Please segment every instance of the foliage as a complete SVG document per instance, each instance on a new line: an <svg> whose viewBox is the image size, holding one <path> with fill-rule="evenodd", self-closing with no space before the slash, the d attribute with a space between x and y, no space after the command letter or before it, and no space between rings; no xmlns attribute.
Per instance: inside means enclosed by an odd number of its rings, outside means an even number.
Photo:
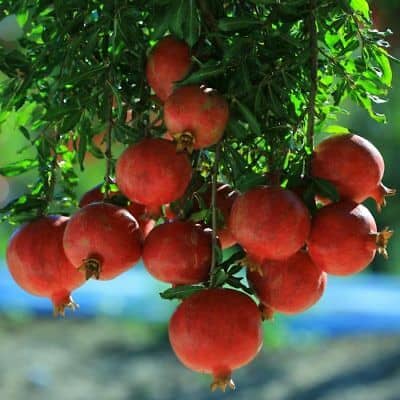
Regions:
<svg viewBox="0 0 400 400"><path fill-rule="evenodd" d="M386 32L378 32L372 25L369 7L366 0L227 0L123 0L89 1L4 0L0 6L0 17L15 14L25 34L13 45L0 45L0 71L6 76L0 83L0 127L12 112L23 112L29 118L21 118L18 131L7 134L24 135L26 145L20 159L0 167L0 174L13 177L35 169L37 178L27 192L0 210L4 221L18 223L48 212L70 214L76 205L77 168L84 169L88 154L105 159L105 184L110 185L115 161L112 153L93 140L104 129L110 134L103 137L103 143L112 138L113 145L135 143L146 135L161 136L166 129L156 123L162 115L162 108L146 83L144 70L149 49L163 36L171 34L186 40L192 47L194 66L189 75L177 86L191 83L206 84L218 90L229 101L231 116L224 140L220 146L219 179L243 191L257 184L275 181L290 187L306 184L305 201L316 193L335 198L337 194L325 181L308 179L308 161L313 148L314 134L340 134L348 131L334 120L345 111L341 103L347 98L366 110L373 120L385 123L385 116L375 111L375 105L385 102L392 79ZM214 147L191 155L201 181L210 182L216 151ZM35 149L36 157L31 157L30 149ZM227 272L224 280L234 277ZM132 120L126 117L132 111Z"/></svg>

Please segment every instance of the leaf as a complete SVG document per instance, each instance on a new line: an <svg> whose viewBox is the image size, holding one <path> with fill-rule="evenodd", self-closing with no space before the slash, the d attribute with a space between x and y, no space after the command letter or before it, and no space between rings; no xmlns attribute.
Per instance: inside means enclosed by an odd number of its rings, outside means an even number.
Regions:
<svg viewBox="0 0 400 400"><path fill-rule="evenodd" d="M349 129L345 127L338 125L331 125L323 129L323 132L332 135L339 135L346 134L350 133Z"/></svg>
<svg viewBox="0 0 400 400"><path fill-rule="evenodd" d="M205 289L203 286L186 285L182 285L177 287L168 289L163 292L160 293L160 297L164 299L170 300L177 299L184 299L191 296L193 294Z"/></svg>
<svg viewBox="0 0 400 400"><path fill-rule="evenodd" d="M197 41L199 37L200 33L200 23L199 18L198 11L195 0L186 0L188 3L188 11L187 20L185 26L185 38L189 46L193 47Z"/></svg>
<svg viewBox="0 0 400 400"><path fill-rule="evenodd" d="M320 178L313 178L312 180L315 188L315 192L323 197L328 198L336 202L340 200L340 196L338 191L336 187L330 182L324 179Z"/></svg>
<svg viewBox="0 0 400 400"><path fill-rule="evenodd" d="M218 21L218 29L224 32L240 31L247 29L253 29L262 25L263 25L263 21L250 17L233 17L229 18L223 18Z"/></svg>
<svg viewBox="0 0 400 400"><path fill-rule="evenodd" d="M261 128L259 123L257 119L250 109L245 105L239 101L240 100L235 99L235 103L236 103L240 112L247 122L248 122L251 129L257 136L261 136Z"/></svg>
<svg viewBox="0 0 400 400"><path fill-rule="evenodd" d="M198 83L206 83L208 79L223 74L225 71L225 67L221 66L218 62L212 62L207 64L206 64L196 71L191 74L186 78L182 80L177 82L176 86L184 86L189 84Z"/></svg>
<svg viewBox="0 0 400 400"><path fill-rule="evenodd" d="M350 6L354 11L362 16L365 20L369 20L369 6L367 1L365 0L350 0Z"/></svg>
<svg viewBox="0 0 400 400"><path fill-rule="evenodd" d="M18 162L11 163L3 167L0 167L0 175L5 176L17 176L22 174L38 166L39 164L39 160L37 159L25 159L27 160L16 161Z"/></svg>

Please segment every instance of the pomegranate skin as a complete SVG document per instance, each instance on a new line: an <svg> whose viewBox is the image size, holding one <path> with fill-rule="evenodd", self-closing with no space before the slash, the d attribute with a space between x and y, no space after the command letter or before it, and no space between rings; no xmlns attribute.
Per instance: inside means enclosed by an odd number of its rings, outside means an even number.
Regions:
<svg viewBox="0 0 400 400"><path fill-rule="evenodd" d="M157 96L161 101L165 102L172 93L174 88L174 83L184 78L188 73L191 67L191 59L190 48L186 43L171 36L167 36L158 42L149 55L146 67L146 77L149 84Z"/></svg>
<svg viewBox="0 0 400 400"><path fill-rule="evenodd" d="M247 271L247 275L249 282L254 289L258 297L263 304L275 311L287 314L293 314L302 312L314 305L321 297L325 289L327 281L327 275L317 266L313 262L306 251L301 250L285 260L277 261L265 261L262 265L262 276L257 272Z"/></svg>
<svg viewBox="0 0 400 400"><path fill-rule="evenodd" d="M200 283L206 281L210 270L212 247L210 234L205 232L200 226L187 221L174 221L159 225L151 232L144 243L143 256L143 261L146 268L152 276L159 280L176 285Z"/></svg>
<svg viewBox="0 0 400 400"><path fill-rule="evenodd" d="M11 275L19 286L33 295L50 298L53 302L55 314L63 314L65 307L75 308L76 305L70 297L70 292L82 285L85 281L84 276L74 268L65 255L63 247L63 235L68 221L67 217L54 215L54 216L41 217L31 222L25 224L15 231L7 247L7 262Z"/></svg>
<svg viewBox="0 0 400 400"><path fill-rule="evenodd" d="M168 99L165 103L164 110L164 121L168 130L178 142L182 141L189 140L188 148L200 149L212 146L221 140L229 118L229 108L225 99L214 91L206 88L193 85L189 85L177 89Z"/></svg>
<svg viewBox="0 0 400 400"><path fill-rule="evenodd" d="M131 201L146 205L146 206L155 207L172 202L183 196L190 182L192 174L192 170L190 162L186 154L176 152L176 147L173 142L162 139L153 138L143 140L137 144L127 148L118 160L116 168L116 178L117 184L120 189Z"/></svg>
<svg viewBox="0 0 400 400"><path fill-rule="evenodd" d="M134 202L130 202L126 207L123 207L132 214L139 224L140 232L143 241L146 237L155 226L155 221L148 217L148 214L145 206ZM80 200L79 207L82 208L87 205L93 203L98 202L102 202L104 198L104 195L101 191L102 184L96 186L84 194ZM110 193L111 199L115 196L122 194L118 191Z"/></svg>
<svg viewBox="0 0 400 400"><path fill-rule="evenodd" d="M394 194L394 190L386 188L381 182L384 174L384 161L378 149L369 141L355 134L347 134L345 135L333 136L323 141L315 148L312 160L312 175L329 181L335 185L342 199L349 200L360 203L370 197L375 200L379 208L385 204L385 196Z"/></svg>
<svg viewBox="0 0 400 400"><path fill-rule="evenodd" d="M257 354L261 348L263 339L260 312L251 298L241 292L229 289L215 288L200 291L190 296L181 303L173 314L169 324L169 337L171 345L178 359L187 367L195 371L214 375L213 389L220 387L224 389L228 385L232 387L233 383L230 379L232 371L249 363Z"/></svg>
<svg viewBox="0 0 400 400"><path fill-rule="evenodd" d="M286 259L298 251L304 245L310 230L310 216L309 211L297 195L291 191L276 187L264 187L254 188L239 196L235 201L232 207L229 222L230 229L237 241L257 263L267 259L276 260Z"/></svg>
<svg viewBox="0 0 400 400"><path fill-rule="evenodd" d="M86 278L93 276L101 280L110 280L124 272L138 262L141 256L141 239L137 221L129 212L122 208L106 203L93 203L84 207L71 217L64 234L63 242L66 255L72 264L86 273Z"/></svg>
<svg viewBox="0 0 400 400"><path fill-rule="evenodd" d="M317 212L313 219L310 237L307 242L309 254L316 265L329 274L345 276L359 272L367 267L374 257L377 250L382 251L379 242L385 247L387 240L390 236L384 237L390 232L377 233L377 229L375 221L372 215L366 207L350 201L342 201L324 207Z"/></svg>

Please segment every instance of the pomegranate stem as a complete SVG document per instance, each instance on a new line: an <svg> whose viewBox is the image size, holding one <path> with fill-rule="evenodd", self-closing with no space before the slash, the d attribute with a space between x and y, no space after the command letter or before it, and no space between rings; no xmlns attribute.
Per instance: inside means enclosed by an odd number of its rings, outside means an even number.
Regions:
<svg viewBox="0 0 400 400"><path fill-rule="evenodd" d="M110 106L108 120L108 125L106 135L106 149L104 153L106 161L106 170L104 178L104 189L105 187L104 198L105 200L109 200L110 196L110 186L112 182L111 176L112 170L112 139L113 117L113 101L114 97L112 93L112 85L108 80L108 84L111 90L110 99Z"/></svg>
<svg viewBox="0 0 400 400"><path fill-rule="evenodd" d="M216 248L218 244L217 241L217 219L216 200L217 184L219 165L220 153L221 147L221 143L217 143L216 148L215 157L212 175L211 198L211 206L212 228L212 253L211 266L210 273L216 268L217 260Z"/></svg>
<svg viewBox="0 0 400 400"><path fill-rule="evenodd" d="M318 88L318 40L316 18L316 0L310 0L309 36L310 46L310 91L308 108L307 131L307 144L310 148L311 154L314 147L315 119L315 111L316 99ZM307 157L306 168L306 173L308 175L311 164L311 155Z"/></svg>

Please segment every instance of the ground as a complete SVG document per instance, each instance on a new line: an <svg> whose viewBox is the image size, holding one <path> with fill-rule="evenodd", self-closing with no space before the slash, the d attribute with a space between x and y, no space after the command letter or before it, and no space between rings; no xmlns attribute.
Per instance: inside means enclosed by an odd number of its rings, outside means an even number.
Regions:
<svg viewBox="0 0 400 400"><path fill-rule="evenodd" d="M400 400L400 337L395 336L379 337L356 337L287 347L280 349L265 348L254 363L234 374L237 390L229 394L211 394L208 389L209 377L197 375L185 369L175 358L168 345L165 327L153 325L142 325L127 321L103 320L69 320L25 319L19 320L0 318L0 399L19 400L107 400L152 399L159 400L192 399L201 400L227 398L231 399L306 400Z"/></svg>

